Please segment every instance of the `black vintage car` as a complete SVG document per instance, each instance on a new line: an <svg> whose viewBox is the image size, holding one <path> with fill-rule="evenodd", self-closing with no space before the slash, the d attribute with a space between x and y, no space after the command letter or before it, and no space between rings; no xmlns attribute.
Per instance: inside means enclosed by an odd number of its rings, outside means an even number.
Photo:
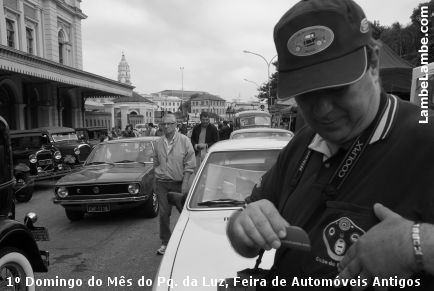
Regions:
<svg viewBox="0 0 434 291"><path fill-rule="evenodd" d="M43 131L37 130L14 130L10 131L10 135L13 157L14 171L14 175L17 181L16 187L16 199L21 202L25 202L31 199L33 191L34 181L60 176L69 172L63 164L62 156L60 152L57 148L50 145L47 139L47 136L43 134Z"/></svg>
<svg viewBox="0 0 434 291"><path fill-rule="evenodd" d="M33 272L47 272L47 268L49 263L49 256L48 252L39 250L36 240L48 240L48 234L46 229L42 227L36 227L33 225L37 219L36 214L32 213L27 214L24 220L25 224L19 223L13 219L14 209L14 188L15 180L13 174L12 153L10 145L8 126L4 119L0 117L0 219L0 290L29 290L26 281L29 282L28 278L34 279Z"/></svg>
<svg viewBox="0 0 434 291"><path fill-rule="evenodd" d="M65 209L66 215L71 221L82 219L86 213L107 212L125 208L132 208L139 215L145 217L154 217L158 215L159 206L156 194L154 192L153 181L154 177L153 162L154 147L153 141L159 137L142 137L138 138L111 140L96 145L81 169L70 173L58 180L54 190L55 194L54 203L62 205Z"/></svg>
<svg viewBox="0 0 434 291"><path fill-rule="evenodd" d="M79 140L83 141L91 145L92 147L96 145L108 137L108 129L105 127L90 127L88 128L77 128L75 129Z"/></svg>
<svg viewBox="0 0 434 291"><path fill-rule="evenodd" d="M77 136L75 129L66 127L42 127L36 129L42 131L45 138L46 136L47 143L60 151L62 156L65 167L73 168L81 165L87 158L91 151L91 146L87 143L80 141Z"/></svg>

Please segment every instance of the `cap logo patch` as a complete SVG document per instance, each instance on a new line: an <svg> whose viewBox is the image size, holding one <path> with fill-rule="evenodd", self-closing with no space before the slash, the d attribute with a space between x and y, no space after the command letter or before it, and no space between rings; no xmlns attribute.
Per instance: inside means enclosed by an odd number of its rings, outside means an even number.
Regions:
<svg viewBox="0 0 434 291"><path fill-rule="evenodd" d="M367 18L365 18L361 20L360 31L363 33L367 33L369 30L369 24Z"/></svg>
<svg viewBox="0 0 434 291"><path fill-rule="evenodd" d="M300 30L293 34L289 39L287 43L287 47L290 53L296 56L307 56L312 55L318 53L322 51L331 45L334 39L334 34L332 30L327 27L323 26L311 26Z"/></svg>

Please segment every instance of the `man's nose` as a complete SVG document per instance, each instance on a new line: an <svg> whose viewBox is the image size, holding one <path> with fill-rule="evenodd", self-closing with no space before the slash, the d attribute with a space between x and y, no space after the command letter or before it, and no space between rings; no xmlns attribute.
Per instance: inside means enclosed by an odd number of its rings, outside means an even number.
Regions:
<svg viewBox="0 0 434 291"><path fill-rule="evenodd" d="M334 105L333 104L332 96L324 95L322 96L318 96L314 103L313 110L314 114L318 116L322 116L326 115L333 110Z"/></svg>

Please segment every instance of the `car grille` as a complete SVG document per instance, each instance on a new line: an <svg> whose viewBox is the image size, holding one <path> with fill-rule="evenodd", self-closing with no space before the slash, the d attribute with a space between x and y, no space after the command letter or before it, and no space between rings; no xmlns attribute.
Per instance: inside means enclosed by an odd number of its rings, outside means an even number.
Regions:
<svg viewBox="0 0 434 291"><path fill-rule="evenodd" d="M128 193L128 185L130 184L110 184L106 185L95 185L77 186L67 187L68 189L69 195L98 195L115 194L119 194Z"/></svg>
<svg viewBox="0 0 434 291"><path fill-rule="evenodd" d="M80 162L84 162L87 158L91 151L91 147L89 145L85 144L86 145L80 145L79 148L80 152L79 156L79 160Z"/></svg>
<svg viewBox="0 0 434 291"><path fill-rule="evenodd" d="M53 159L52 155L50 151L39 151L41 152L37 153L37 165L43 169L45 171L53 170Z"/></svg>

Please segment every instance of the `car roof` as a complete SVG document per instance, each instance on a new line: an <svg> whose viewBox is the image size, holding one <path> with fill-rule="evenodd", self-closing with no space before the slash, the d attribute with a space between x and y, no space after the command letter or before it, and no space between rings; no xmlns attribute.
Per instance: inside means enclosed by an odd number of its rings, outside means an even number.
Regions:
<svg viewBox="0 0 434 291"><path fill-rule="evenodd" d="M229 151L240 150L256 150L277 149L281 149L288 144L287 140L272 139L254 138L248 138L244 139L235 139L231 140L231 139L220 141L216 143L211 147L210 146L209 152Z"/></svg>
<svg viewBox="0 0 434 291"><path fill-rule="evenodd" d="M42 130L34 129L31 129L27 130L11 130L10 133L11 137L13 135L15 136L24 135L28 136L33 135L37 135L35 134L42 136Z"/></svg>
<svg viewBox="0 0 434 291"><path fill-rule="evenodd" d="M101 130L109 130L105 127L83 127L79 128L75 128L75 130L86 130L90 131Z"/></svg>
<svg viewBox="0 0 434 291"><path fill-rule="evenodd" d="M277 132L288 133L292 133L291 131L284 129L278 128L260 127L255 127L253 128L245 128L236 130L232 132L232 134L250 132Z"/></svg>
<svg viewBox="0 0 434 291"><path fill-rule="evenodd" d="M75 132L75 130L74 128L64 127L38 127L40 128L35 128L42 131L45 131L49 133L62 133L71 132Z"/></svg>
<svg viewBox="0 0 434 291"><path fill-rule="evenodd" d="M144 137L139 137L125 138L109 140L102 143L103 144L112 144L128 142L148 141L154 141L162 137L158 136L146 136Z"/></svg>

